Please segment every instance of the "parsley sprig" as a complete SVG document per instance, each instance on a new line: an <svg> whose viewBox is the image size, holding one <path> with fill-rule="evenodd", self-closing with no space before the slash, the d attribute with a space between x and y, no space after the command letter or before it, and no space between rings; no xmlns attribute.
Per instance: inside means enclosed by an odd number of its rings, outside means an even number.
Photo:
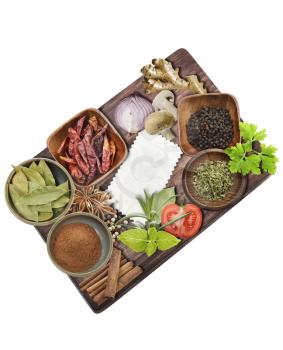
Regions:
<svg viewBox="0 0 283 350"><path fill-rule="evenodd" d="M267 172L270 174L274 174L276 171L276 163L279 161L275 154L277 150L277 148L271 145L268 146L263 143L260 144L261 151L255 150L253 146L256 141L260 142L264 140L266 136L266 131L265 129L258 131L256 125L243 122L240 122L240 133L242 141L241 143L237 143L236 145L225 149L224 151L230 158L229 164L229 168L232 173L241 173L242 175L246 175L252 173L257 175L261 174L262 170Z"/></svg>

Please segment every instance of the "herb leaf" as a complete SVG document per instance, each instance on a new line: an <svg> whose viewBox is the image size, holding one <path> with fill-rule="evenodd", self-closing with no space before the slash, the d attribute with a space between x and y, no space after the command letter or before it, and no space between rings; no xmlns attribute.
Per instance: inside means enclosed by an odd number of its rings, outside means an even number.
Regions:
<svg viewBox="0 0 283 350"><path fill-rule="evenodd" d="M177 245L180 241L181 240L177 238L171 234L165 231L158 231L157 236L157 245L159 250L163 251L171 248Z"/></svg>
<svg viewBox="0 0 283 350"><path fill-rule="evenodd" d="M148 234L146 230L142 229L131 229L121 233L118 237L118 241L119 240L130 248L136 252L141 252L145 251L148 241Z"/></svg>
<svg viewBox="0 0 283 350"><path fill-rule="evenodd" d="M257 125L241 122L240 123L240 131L242 139L246 142L242 143L238 143L234 146L225 149L224 152L228 155L230 159L229 164L229 168L232 173L241 173L242 175L246 175L250 173L257 175L261 174L261 170L268 172L270 174L274 174L276 171L276 163L279 161L275 154L277 150L273 145L267 146L265 144L261 144L261 152L254 151L252 146L254 141L261 141L265 139L266 135L266 130L257 131Z"/></svg>
<svg viewBox="0 0 283 350"><path fill-rule="evenodd" d="M166 188L160 191L153 194L152 206L151 210L155 212L156 218L154 219L158 222L162 221L161 220L161 216L162 208L166 205L171 203L175 203L176 199L175 190L174 186L169 188Z"/></svg>
<svg viewBox="0 0 283 350"><path fill-rule="evenodd" d="M147 256L151 256L156 252L157 248L157 243L155 241L151 241L149 242L148 242L145 249L145 254L146 252Z"/></svg>

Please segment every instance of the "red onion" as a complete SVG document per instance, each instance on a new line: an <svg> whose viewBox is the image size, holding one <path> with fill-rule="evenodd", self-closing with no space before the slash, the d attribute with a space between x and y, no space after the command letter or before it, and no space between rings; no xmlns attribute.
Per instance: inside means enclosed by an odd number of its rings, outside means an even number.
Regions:
<svg viewBox="0 0 283 350"><path fill-rule="evenodd" d="M126 131L130 133L136 133L144 128L144 120L148 115L154 111L152 104L148 100L141 96L137 94L132 94L121 101L117 106L114 112L114 117L117 124L119 126Z"/></svg>

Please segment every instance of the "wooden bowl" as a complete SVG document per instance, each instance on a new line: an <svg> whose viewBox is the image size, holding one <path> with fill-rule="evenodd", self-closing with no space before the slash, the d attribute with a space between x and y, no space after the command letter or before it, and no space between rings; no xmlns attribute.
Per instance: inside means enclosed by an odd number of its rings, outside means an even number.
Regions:
<svg viewBox="0 0 283 350"><path fill-rule="evenodd" d="M84 186L79 184L73 179L76 185L83 187L96 184L100 181L104 179L111 173L120 166L127 156L128 152L127 147L124 141L118 132L103 113L96 109L91 108L84 110L76 115L61 126L50 135L47 141L47 146L50 152L54 158L66 168L67 168L65 162L61 160L57 151L66 136L67 136L68 128L74 126L81 117L85 115L88 117L95 116L100 126L109 125L107 129L107 135L115 142L116 148L116 152L113 164L108 172L102 175L97 173L93 181L89 184Z"/></svg>
<svg viewBox="0 0 283 350"><path fill-rule="evenodd" d="M200 207L206 209L215 210L219 210L230 206L234 204L240 200L244 194L246 189L247 183L247 177L240 174L232 174L233 179L233 183L230 190L225 197L214 201L207 200L197 194L194 187L193 182L193 175L196 170L199 166L207 161L212 161L219 160L227 162L229 161L229 157L225 154L223 150L219 149L209 149L201 151L194 157L190 159L184 168L182 176L182 181L185 195L188 199L196 204Z"/></svg>
<svg viewBox="0 0 283 350"><path fill-rule="evenodd" d="M228 146L234 145L238 142L240 142L240 138L239 123L240 122L239 109L237 101L232 95L224 93L210 93L208 94L194 95L186 96L179 102L178 107L178 125L179 133L180 145L184 153L188 155L193 155L199 152L190 142L187 132L187 124L193 113L199 110L203 107L220 107L225 108L229 111L231 118L233 122L233 126L234 136L231 142Z"/></svg>

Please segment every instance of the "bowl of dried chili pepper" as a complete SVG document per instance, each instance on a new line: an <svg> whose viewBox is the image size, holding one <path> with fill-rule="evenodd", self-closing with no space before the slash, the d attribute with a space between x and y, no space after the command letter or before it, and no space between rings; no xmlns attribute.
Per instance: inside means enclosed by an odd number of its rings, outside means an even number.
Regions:
<svg viewBox="0 0 283 350"><path fill-rule="evenodd" d="M47 141L48 148L53 157L67 169L78 186L86 186L93 185L102 180L116 169L125 159L128 153L126 144L118 132L103 113L97 109L89 108L79 113L61 126L50 135Z"/></svg>

